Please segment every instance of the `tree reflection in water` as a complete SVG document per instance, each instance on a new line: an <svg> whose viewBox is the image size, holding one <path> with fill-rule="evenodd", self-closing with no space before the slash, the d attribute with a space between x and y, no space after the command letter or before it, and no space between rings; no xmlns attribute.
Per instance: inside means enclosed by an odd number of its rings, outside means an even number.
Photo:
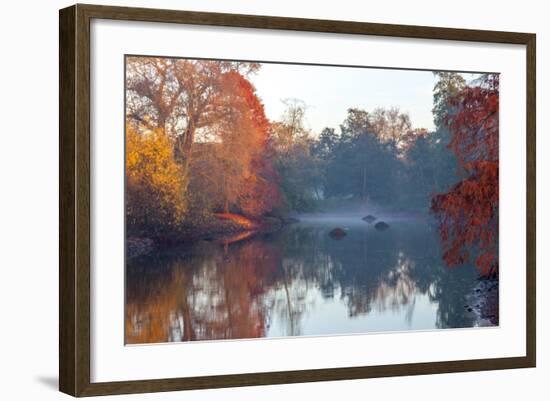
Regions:
<svg viewBox="0 0 550 401"><path fill-rule="evenodd" d="M463 310L466 298L475 285L476 271L472 266L448 269L442 261L437 235L427 220L395 222L391 230L381 233L364 224L350 225L346 238L336 242L327 235L332 226L305 223L288 227L274 234L254 236L239 242L203 242L130 260L127 267L126 342L131 344L180 341L252 338L280 335L319 335L333 333L365 332L396 329L395 324L385 326L383 318L397 318L398 329L426 329L475 326L477 322Z"/></svg>

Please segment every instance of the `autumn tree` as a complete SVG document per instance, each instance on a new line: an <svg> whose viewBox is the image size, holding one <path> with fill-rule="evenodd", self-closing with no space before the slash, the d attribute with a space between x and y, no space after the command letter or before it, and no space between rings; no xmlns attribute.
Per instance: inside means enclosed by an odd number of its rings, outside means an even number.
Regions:
<svg viewBox="0 0 550 401"><path fill-rule="evenodd" d="M216 132L219 144L215 152L220 169L219 182L220 195L223 200L222 209L227 213L231 209L252 216L259 216L272 210L279 201L279 196L277 184L277 177L271 166L271 154L268 141L270 125L265 115L264 108L256 94L253 86L245 77L236 71L225 73L222 82L224 95L231 98L226 102L232 106L226 111L225 118L213 127Z"/></svg>
<svg viewBox="0 0 550 401"><path fill-rule="evenodd" d="M455 96L449 99L449 108L454 111L446 116L445 121L452 136L449 147L456 156L465 176L450 191L436 195L432 201L432 209L440 220L439 229L444 251L444 258L447 264L453 266L473 260L483 275L495 274L498 270L498 230L499 170L498 147L499 105L499 74L485 74L479 81L463 89Z"/></svg>
<svg viewBox="0 0 550 401"><path fill-rule="evenodd" d="M172 148L171 156L178 171L179 210L184 210L182 219L173 220L174 226L182 223L187 227L208 224L213 212L222 211L258 216L268 213L278 204L280 198L277 185L277 175L272 166L269 137L270 126L261 103L248 77L259 68L258 64L250 63L146 57L127 57L126 76L127 119L133 130L128 139L141 147L140 136L149 139L151 131L160 139L160 131L164 135L162 144ZM161 210L172 206L161 203L156 206ZM155 225L159 221L149 219L150 224ZM154 205L140 205L143 210ZM152 172L163 167L151 167Z"/></svg>
<svg viewBox="0 0 550 401"><path fill-rule="evenodd" d="M398 149L405 145L407 139L413 131L412 128L412 124L409 115L400 111L399 108L393 107L388 109L380 108L375 109L372 114L369 115L369 123L373 132L379 138L380 142L393 142Z"/></svg>
<svg viewBox="0 0 550 401"><path fill-rule="evenodd" d="M135 230L154 229L155 234L171 229L183 220L186 204L183 191L184 183L181 167L175 160L172 143L162 128L158 128L139 132L131 124L127 124L126 137L126 174L127 188L126 209L127 223L130 231Z"/></svg>
<svg viewBox="0 0 550 401"><path fill-rule="evenodd" d="M221 88L226 73L233 71L249 74L258 69L258 65L252 63L226 62L211 60L196 60L147 57L129 57L126 64L127 108L127 117L149 128L161 128L173 138L176 154L181 160L183 174L187 175L191 157L193 144L201 129L211 126L224 117L229 106L225 101Z"/></svg>
<svg viewBox="0 0 550 401"><path fill-rule="evenodd" d="M220 102L227 105L223 117L202 129L200 137L194 145L190 167L191 177L189 191L191 219L195 222L206 212L240 213L253 217L258 217L270 212L279 202L278 179L271 165L271 153L268 140L270 124L265 115L263 106L256 94L254 86L238 71L230 71L221 76L218 97Z"/></svg>
<svg viewBox="0 0 550 401"><path fill-rule="evenodd" d="M288 156L292 150L294 146L299 146L308 140L310 134L305 125L306 104L302 100L293 98L288 98L281 101L286 106L280 120L274 124L275 128L272 134L272 140L279 154Z"/></svg>

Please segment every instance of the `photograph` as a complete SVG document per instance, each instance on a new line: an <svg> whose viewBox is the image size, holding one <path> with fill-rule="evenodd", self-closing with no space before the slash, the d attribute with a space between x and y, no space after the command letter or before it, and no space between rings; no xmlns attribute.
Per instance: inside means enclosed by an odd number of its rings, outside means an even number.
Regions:
<svg viewBox="0 0 550 401"><path fill-rule="evenodd" d="M349 66L125 55L125 194L125 344L141 344L215 340L340 335L499 326L499 74L494 72L442 71Z"/></svg>
<svg viewBox="0 0 550 401"><path fill-rule="evenodd" d="M95 4L32 0L6 3L0 28L5 57L2 68L2 212L3 244L1 369L4 373L0 399L52 401L86 398L104 401L254 401L402 399L407 401L546 400L550 373L549 321L550 299L543 290L550 254L543 238L550 221L549 157L550 141L549 106L550 26L543 2L462 2L443 8L440 1L414 2L194 0L100 1Z"/></svg>

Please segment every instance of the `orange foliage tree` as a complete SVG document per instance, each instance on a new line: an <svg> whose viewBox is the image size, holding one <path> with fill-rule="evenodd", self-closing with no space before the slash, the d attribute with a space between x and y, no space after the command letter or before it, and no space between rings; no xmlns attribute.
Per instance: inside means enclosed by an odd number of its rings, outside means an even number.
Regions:
<svg viewBox="0 0 550 401"><path fill-rule="evenodd" d="M281 202L278 184L278 177L272 166L272 150L269 146L270 123L265 115L264 106L256 95L254 86L239 73L233 71L226 75L228 80L236 87L234 91L240 99L239 105L241 110L241 115L248 115L244 121L246 128L239 135L245 135L248 141L249 165L248 171L244 178L238 197L238 207L245 215L258 216L269 212ZM241 153L247 153L247 147L241 149Z"/></svg>
<svg viewBox="0 0 550 401"><path fill-rule="evenodd" d="M220 94L217 101L226 105L223 119L210 126L208 131L203 134L211 140L205 147L201 161L199 157L193 162L198 179L211 184L209 189L204 185L194 185L212 193L213 207L217 211L242 213L249 216L260 216L271 211L278 201L277 177L271 167L271 158L268 146L269 122L265 115L264 108L256 94L254 86L238 71L228 71L220 80ZM203 156L210 153L210 159Z"/></svg>
<svg viewBox="0 0 550 401"><path fill-rule="evenodd" d="M464 178L446 193L438 194L433 197L431 207L439 219L439 230L443 246L445 263L451 266L473 261L484 276L498 273L498 240L499 164L498 153L499 99L499 76L495 74L486 74L478 85L464 88L460 93L449 100L449 106L452 112L447 115L445 121L449 128L452 138L448 146L455 153Z"/></svg>

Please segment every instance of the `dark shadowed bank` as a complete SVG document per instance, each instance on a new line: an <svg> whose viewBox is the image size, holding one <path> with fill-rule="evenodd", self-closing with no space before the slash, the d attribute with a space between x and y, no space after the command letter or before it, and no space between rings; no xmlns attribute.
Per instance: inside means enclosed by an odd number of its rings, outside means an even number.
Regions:
<svg viewBox="0 0 550 401"><path fill-rule="evenodd" d="M480 277L477 284L472 291L467 297L467 302L464 307L465 309L465 313L474 317L479 321L481 326L499 326L499 281L498 276L488 278L486 277Z"/></svg>
<svg viewBox="0 0 550 401"><path fill-rule="evenodd" d="M199 225L183 225L176 230L171 232L160 233L156 235L145 235L129 236L126 241L126 257L129 259L148 254L156 250L193 242L203 240L219 240L229 243L237 242L244 239L257 234L271 232L279 230L288 224L292 224L300 221L294 217L268 216L253 219L241 215L229 213L220 213L208 217Z"/></svg>

